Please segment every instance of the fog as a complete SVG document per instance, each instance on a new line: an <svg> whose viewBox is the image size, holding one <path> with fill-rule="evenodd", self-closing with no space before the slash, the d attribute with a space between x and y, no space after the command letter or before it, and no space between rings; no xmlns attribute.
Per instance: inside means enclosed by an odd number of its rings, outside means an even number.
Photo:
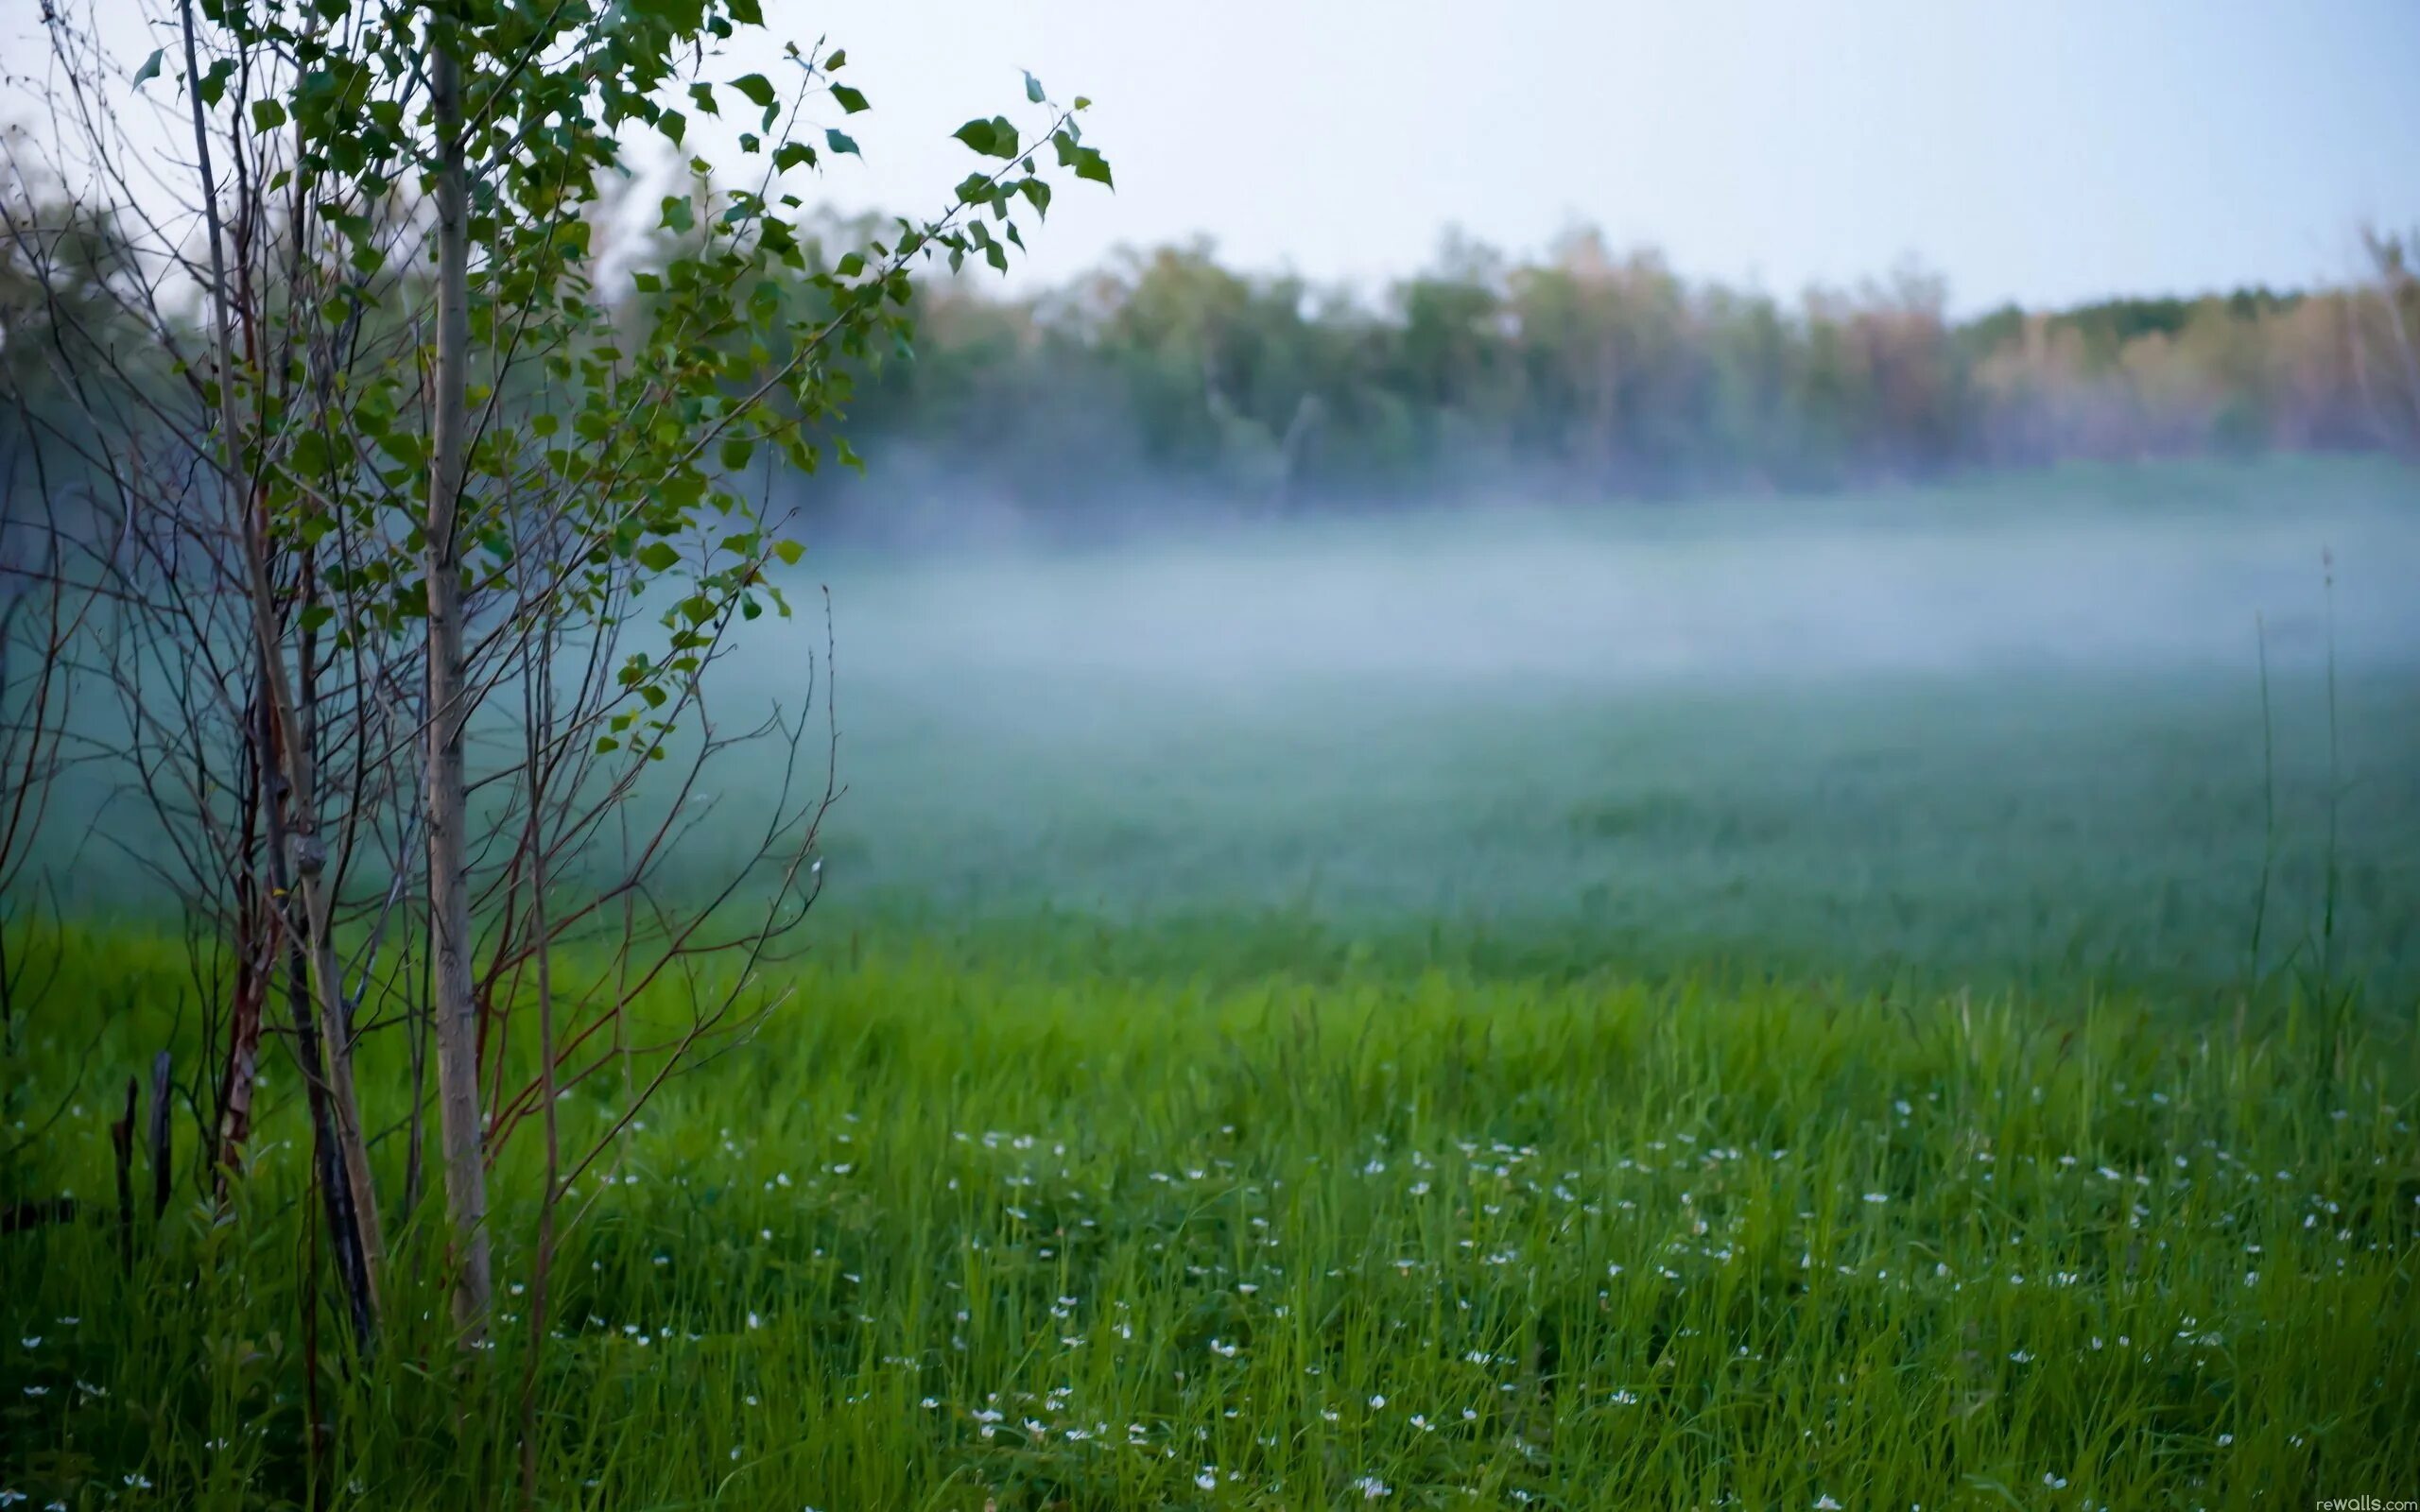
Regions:
<svg viewBox="0 0 2420 1512"><path fill-rule="evenodd" d="M726 733L769 705L833 695L841 798L821 834L821 942L900 925L915 937L1034 919L1213 920L1218 953L1262 948L1253 920L1368 942L1462 932L1563 940L1555 960L1864 971L1910 966L1969 979L2086 966L2235 988L2257 910L2264 968L2313 959L2310 941L2401 988L2420 979L2420 496L2410 472L2365 462L2038 474L1870 495L1566 508L1514 497L1446 509L1215 524L1138 492L1113 532L1071 542L1063 526L912 549L814 544L785 584L796 615L747 623L709 677ZM668 885L719 885L782 779L779 747L758 743L718 756L697 788ZM121 803L82 845L78 885L100 900L150 896L134 858L160 844L144 810ZM828 589L837 679L821 678Z"/></svg>
<svg viewBox="0 0 2420 1512"><path fill-rule="evenodd" d="M832 590L845 665L875 683L958 675L1063 679L1096 674L1227 689L1274 685L1300 677L1573 679L1828 678L2029 669L2255 671L2256 624L2280 667L2325 657L2332 609L2334 655L2345 668L2410 665L2420 653L2420 509L2410 500L2282 501L2265 512L2180 507L2121 512L2041 507L2023 513L1929 493L1899 504L1826 500L1570 513L1522 506L1305 524L1236 524L1089 549L998 547L908 557L848 553L816 566Z"/></svg>
<svg viewBox="0 0 2420 1512"><path fill-rule="evenodd" d="M2420 984L2420 518L2408 472L2364 465L2043 475L1865 496L1564 510L1530 503L1284 523L1150 524L1148 495L1113 541L809 553L794 588L832 593L843 799L825 835L835 921L912 915L926 927L1045 911L1122 919L1244 915L1381 936L1434 927L1565 932L1583 959L1931 963L1950 971L2027 971L2059 961L2234 983L2265 875L2267 965L2332 928L2330 950ZM812 612L759 630L722 673L766 698L793 693L824 627ZM717 791L744 805L749 778L735 770Z"/></svg>

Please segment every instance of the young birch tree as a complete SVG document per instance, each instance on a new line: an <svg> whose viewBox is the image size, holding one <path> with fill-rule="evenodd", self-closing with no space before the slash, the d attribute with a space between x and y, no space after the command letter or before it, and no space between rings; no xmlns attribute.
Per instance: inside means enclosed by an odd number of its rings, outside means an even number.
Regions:
<svg viewBox="0 0 2420 1512"><path fill-rule="evenodd" d="M766 987L752 975L815 898L814 828L834 788L796 780L804 716L717 728L704 675L747 623L789 610L775 576L800 551L746 485L775 455L799 474L854 457L834 434L855 369L906 339L910 267L936 258L1004 267L1060 170L1108 184L1109 165L1028 75L1035 133L994 114L955 133L980 159L943 209L825 264L801 240L798 177L857 146L839 125L867 107L837 48L786 46L781 80L722 62L735 42L763 28L756 0L178 0L160 50L124 70L67 11L48 22L85 192L135 225L142 273L116 296L175 374L153 394L106 369L67 375L112 397L83 408L112 517L151 543L130 554L98 548L140 662L164 628L218 670L199 684L130 671L116 679L130 720L209 773L173 817L194 842L193 876L228 877L265 911L237 952L258 981L287 956L303 1079L317 1108L328 1218L363 1348L374 1337L385 1232L355 1066L368 1013L413 1010L411 982L426 983L453 1319L461 1341L480 1341L492 1309L490 1179L499 1141L535 1112L549 1134L543 1221L661 1081L752 1020ZM685 909L649 884L678 843L701 765L751 734L783 743L789 773L751 851ZM737 130L733 176L698 155L643 229L672 238L667 260L609 276L618 190L728 109ZM630 1092L596 1147L556 1151L553 1101L613 1039ZM145 187L116 112L172 97L190 181L182 211ZM739 986L698 990L686 1026L642 1044L629 1024L635 994L717 954L737 961ZM618 916L614 971L566 992L552 955L560 940ZM518 722L523 732L482 768L474 735ZM419 947L393 927L417 913L427 925ZM535 1012L536 1065L513 1022Z"/></svg>

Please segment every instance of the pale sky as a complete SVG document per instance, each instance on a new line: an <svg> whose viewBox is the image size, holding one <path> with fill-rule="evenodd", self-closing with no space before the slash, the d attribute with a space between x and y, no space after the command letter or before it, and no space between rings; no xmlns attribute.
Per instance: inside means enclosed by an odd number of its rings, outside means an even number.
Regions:
<svg viewBox="0 0 2420 1512"><path fill-rule="evenodd" d="M1685 274L1755 284L1781 295L1886 273L1910 261L1947 278L1955 309L2327 280L2350 270L2358 225L2420 226L2420 0L1503 0L1452 7L1426 0L1237 0L1183 6L1130 0L924 0L839 8L763 0L773 38L709 66L784 78L777 40L828 35L875 108L846 122L866 161L841 160L821 191L842 209L932 210L979 160L947 134L968 116L1001 112L1028 124L1019 69L1031 68L1058 97L1093 96L1088 137L1113 159L1118 190L1066 183L1022 277L1060 280L1116 248L1210 234L1230 263L1379 287L1426 263L1449 223L1515 252L1540 249L1574 221L1597 224L1616 245L1654 244ZM18 0L0 46L40 47L31 0ZM141 58L133 0L97 0L129 32L112 43Z"/></svg>
<svg viewBox="0 0 2420 1512"><path fill-rule="evenodd" d="M2346 270L2358 223L2420 224L2420 0L1505 0L1452 6L1426 0L1244 0L1185 5L1110 0L925 0L833 11L768 0L769 22L832 32L876 108L858 135L871 162L834 182L843 198L902 203L911 186L954 182L972 158L944 135L964 117L1019 99L1016 68L1031 67L1055 94L1096 98L1091 135L1115 163L1117 194L1065 193L1035 250L1044 275L1080 267L1120 241L1152 243L1204 231L1237 263L1378 284L1419 266L1449 222L1510 249L1537 249L1574 219L1599 224L1616 243L1660 245L1684 273L1757 283L1777 293L1883 273L1910 257L1948 278L1957 307L2309 281Z"/></svg>

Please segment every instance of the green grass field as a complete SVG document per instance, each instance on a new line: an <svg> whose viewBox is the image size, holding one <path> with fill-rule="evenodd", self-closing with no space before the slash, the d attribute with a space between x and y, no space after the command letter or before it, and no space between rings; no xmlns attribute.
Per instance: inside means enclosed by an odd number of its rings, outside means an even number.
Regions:
<svg viewBox="0 0 2420 1512"><path fill-rule="evenodd" d="M1378 969L1215 987L883 954L805 972L776 1040L671 1092L596 1180L561 1263L560 1344L544 1359L543 1451L549 1504L596 1507L1495 1506L2231 1506L2408 1483L2420 1408L2411 1040L2305 1018L2181 1029L2144 1001L1885 1000L1794 987L1637 988L1606 973L1555 986ZM288 1117L239 1213L218 1225L184 1193L124 1273L104 1222L12 1237L6 1304L9 1485L75 1506L303 1504L303 1400L294 1297L248 1280L250 1248L296 1245L302 1160ZM334 1502L367 1506L488 1504L510 1480L520 1333L507 1322L493 1377L458 1384L435 1324L400 1311L382 1372L318 1383L337 1400ZM107 1143L91 1106L72 1113L63 1174L87 1197L107 1192ZM424 1243L397 1266L403 1296L433 1298ZM506 1246L501 1274L527 1278L527 1246Z"/></svg>
<svg viewBox="0 0 2420 1512"><path fill-rule="evenodd" d="M1604 523L1352 521L1292 534L993 561L835 561L845 779L811 951L752 989L775 1009L750 1042L671 1085L575 1194L538 1381L541 1503L551 1507L1091 1512L1138 1507L2220 1508L2420 1494L2420 680L2408 472L2305 465L2088 475L1869 500L1850 524L1773 520L1775 506ZM83 1215L0 1238L0 1492L33 1507L492 1506L513 1499L527 1328L532 1142L512 1144L496 1177L502 1328L468 1371L445 1339L434 1201L387 1219L396 1252L378 1360L349 1361L332 1297L293 1295L316 1235L293 1059L272 1052L254 1177L215 1211L183 1163L164 1219L141 1209L122 1259L108 1125L157 1049L199 1076L192 971L169 919L96 904L125 876L95 847L58 976L8 1066L8 1200L74 1194ZM401 1120L400 1052L365 1060L372 1127ZM700 875L750 792L742 770L703 807ZM607 1102L581 1090L560 1104L568 1138L598 1131ZM795 668L774 654L736 683L779 694ZM401 1190L402 1139L378 1146L383 1190ZM2270 634L2266 716L2253 614Z"/></svg>

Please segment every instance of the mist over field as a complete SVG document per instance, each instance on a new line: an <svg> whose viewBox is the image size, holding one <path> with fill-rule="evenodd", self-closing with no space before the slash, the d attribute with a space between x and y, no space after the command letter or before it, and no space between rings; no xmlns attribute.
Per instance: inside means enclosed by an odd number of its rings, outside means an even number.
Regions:
<svg viewBox="0 0 2420 1512"><path fill-rule="evenodd" d="M819 553L798 574L832 591L845 796L827 828L835 923L899 908L942 924L1063 908L1112 919L1261 910L1384 936L1432 926L1539 936L1608 961L1806 959L1855 972L1913 962L1989 980L2050 960L2238 984L2268 857L2267 967L2326 922L2330 655L2337 681L2334 952L2399 975L2412 967L2420 840L2420 520L2410 472L2392 465L2298 464L2025 473L1966 485L1804 499L1575 510L1530 503L1314 521L1138 525L1099 543ZM824 627L810 607L720 670L750 697L777 697ZM2264 757L2262 641L2271 680ZM715 800L746 803L744 777Z"/></svg>
<svg viewBox="0 0 2420 1512"><path fill-rule="evenodd" d="M1135 534L1099 547L977 548L896 558L843 556L826 570L858 674L884 684L983 674L1017 678L1133 678L1210 696L1271 691L1302 679L1606 682L2066 671L2248 671L2255 664L2256 621L2265 620L2273 657L2300 666L2324 656L2331 575L2337 659L2347 667L2403 665L2420 658L2420 518L2410 475L2380 469L2347 487L2325 472L2282 469L2243 480L2212 469L2129 509L2136 481L2111 471L2022 476L1976 488L1747 503L1562 510L1514 498L1463 509ZM1148 520L1154 501L1139 491L1130 508Z"/></svg>
<svg viewBox="0 0 2420 1512"><path fill-rule="evenodd" d="M819 544L783 576L794 617L753 621L707 678L724 733L781 710L837 721L838 801L824 823L810 950L842 950L865 936L954 939L1080 919L1120 928L1179 970L1213 969L1230 948L1284 961L1373 949L1457 961L1478 947L1622 973L1796 969L1985 986L2059 975L2183 984L2221 997L2264 976L2320 969L2399 993L2420 973L2420 492L2408 467L2377 458L2282 460L2014 472L1942 485L1799 497L1586 506L1513 493L1461 504L1283 520L1187 514L1139 490L1096 536L1071 538L1060 522L915 545ZM783 779L778 746L756 742L719 755L684 799L668 774L641 783L641 812L687 805L667 875L700 891L731 873ZM68 890L106 915L159 906L163 834L126 785L78 768ZM483 719L475 753L513 749L510 701ZM1159 927L1184 923L1220 942L1202 951ZM515 816L502 798L479 811L500 834ZM812 742L795 777L821 779L823 750Z"/></svg>

